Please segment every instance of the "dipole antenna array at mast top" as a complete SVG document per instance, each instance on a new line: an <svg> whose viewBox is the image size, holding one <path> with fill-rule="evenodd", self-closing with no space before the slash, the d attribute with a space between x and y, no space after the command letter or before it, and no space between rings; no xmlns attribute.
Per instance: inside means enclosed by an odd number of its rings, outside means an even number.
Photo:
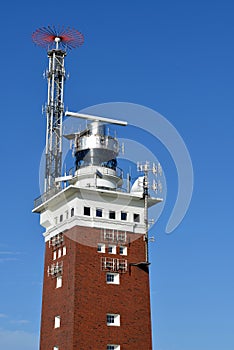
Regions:
<svg viewBox="0 0 234 350"><path fill-rule="evenodd" d="M46 140L45 155L46 159L44 193L55 189L55 179L61 176L62 166L62 126L64 114L64 84L66 77L64 64L64 60L67 50L79 47L84 43L84 36L77 30L69 28L57 28L53 26L38 28L32 35L32 39L35 44L47 49L47 53L49 60L49 66L46 74L48 85L48 92L46 110L47 125L46 130Z"/></svg>

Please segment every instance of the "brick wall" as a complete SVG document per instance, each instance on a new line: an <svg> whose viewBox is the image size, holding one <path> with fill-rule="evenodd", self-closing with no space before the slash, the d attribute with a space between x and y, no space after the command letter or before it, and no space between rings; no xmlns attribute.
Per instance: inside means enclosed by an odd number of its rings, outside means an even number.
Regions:
<svg viewBox="0 0 234 350"><path fill-rule="evenodd" d="M116 254L102 253L97 253L97 245L101 240L101 234L99 229L76 226L64 233L64 244L67 249L67 254L53 262L53 249L46 243L45 260L45 269L43 295L41 329L41 341L40 350L51 350L56 344L62 350L106 350L107 344L119 344L122 350L152 350L151 335L149 283L148 269L143 269L137 266L133 266L130 264L145 261L145 243L142 235L127 233L127 256L120 256L118 246ZM120 285L106 284L106 272L101 270L101 257L109 257L119 259L128 259L128 269L126 273L120 273ZM55 288L57 279L47 275L47 267L58 261L63 261L63 284L61 288ZM106 326L106 313L120 314L120 326ZM61 316L61 327L54 330L54 319L57 315ZM88 245L82 244L88 242Z"/></svg>

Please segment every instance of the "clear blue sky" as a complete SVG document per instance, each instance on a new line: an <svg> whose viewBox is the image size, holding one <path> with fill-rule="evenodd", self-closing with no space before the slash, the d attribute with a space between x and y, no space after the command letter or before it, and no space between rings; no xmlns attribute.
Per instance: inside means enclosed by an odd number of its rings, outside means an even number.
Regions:
<svg viewBox="0 0 234 350"><path fill-rule="evenodd" d="M185 141L192 159L195 177L195 186L190 208L180 226L170 235L163 233L175 200L177 182L176 171L166 150L159 146L158 156L166 166L168 186L168 198L163 212L154 231L157 241L151 245L151 276L154 350L234 350L234 274L233 190L234 76L234 5L231 0L203 1L129 1L60 1L42 1L37 2L19 1L4 2L1 6L1 138L1 212L0 267L1 271L0 306L0 349L37 350L38 346L42 287L43 249L42 229L36 214L32 214L33 199L39 195L38 178L38 169L45 138L45 121L41 114L41 106L46 100L46 83L42 78L42 74L47 65L46 52L32 43L30 34L39 27L54 24L71 25L85 34L85 46L68 54L65 65L71 76L66 85L65 103L73 111L99 103L120 101L136 103L149 107L161 113L175 126Z"/></svg>

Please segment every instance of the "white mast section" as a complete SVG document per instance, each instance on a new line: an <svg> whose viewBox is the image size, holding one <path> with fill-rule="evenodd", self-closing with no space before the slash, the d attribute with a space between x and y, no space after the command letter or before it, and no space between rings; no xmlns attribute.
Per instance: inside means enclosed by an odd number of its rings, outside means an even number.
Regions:
<svg viewBox="0 0 234 350"><path fill-rule="evenodd" d="M65 78L64 57L66 56L66 52L60 49L59 46L60 38L56 37L54 40L56 44L56 48L48 51L49 64L49 68L47 72L48 90L48 94L46 112L47 123L46 138L46 156L45 177L44 192L47 192L51 190L55 187L55 179L61 175L62 153L62 124L64 113L64 104L63 100L64 96L64 84Z"/></svg>

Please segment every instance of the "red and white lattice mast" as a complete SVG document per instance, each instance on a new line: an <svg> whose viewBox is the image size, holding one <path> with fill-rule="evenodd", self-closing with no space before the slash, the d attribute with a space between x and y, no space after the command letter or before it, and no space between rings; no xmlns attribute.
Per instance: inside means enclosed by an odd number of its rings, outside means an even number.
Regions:
<svg viewBox="0 0 234 350"><path fill-rule="evenodd" d="M47 49L47 52L49 60L49 66L46 75L48 83L48 92L46 110L47 125L46 130L46 146L45 150L46 154L45 177L44 192L50 193L55 191L55 179L61 176L62 160L62 130L64 111L64 84L66 77L64 62L67 50L81 46L84 41L83 35L77 30L69 28L63 29L65 28L58 29L49 26L37 29L32 36L34 43Z"/></svg>

